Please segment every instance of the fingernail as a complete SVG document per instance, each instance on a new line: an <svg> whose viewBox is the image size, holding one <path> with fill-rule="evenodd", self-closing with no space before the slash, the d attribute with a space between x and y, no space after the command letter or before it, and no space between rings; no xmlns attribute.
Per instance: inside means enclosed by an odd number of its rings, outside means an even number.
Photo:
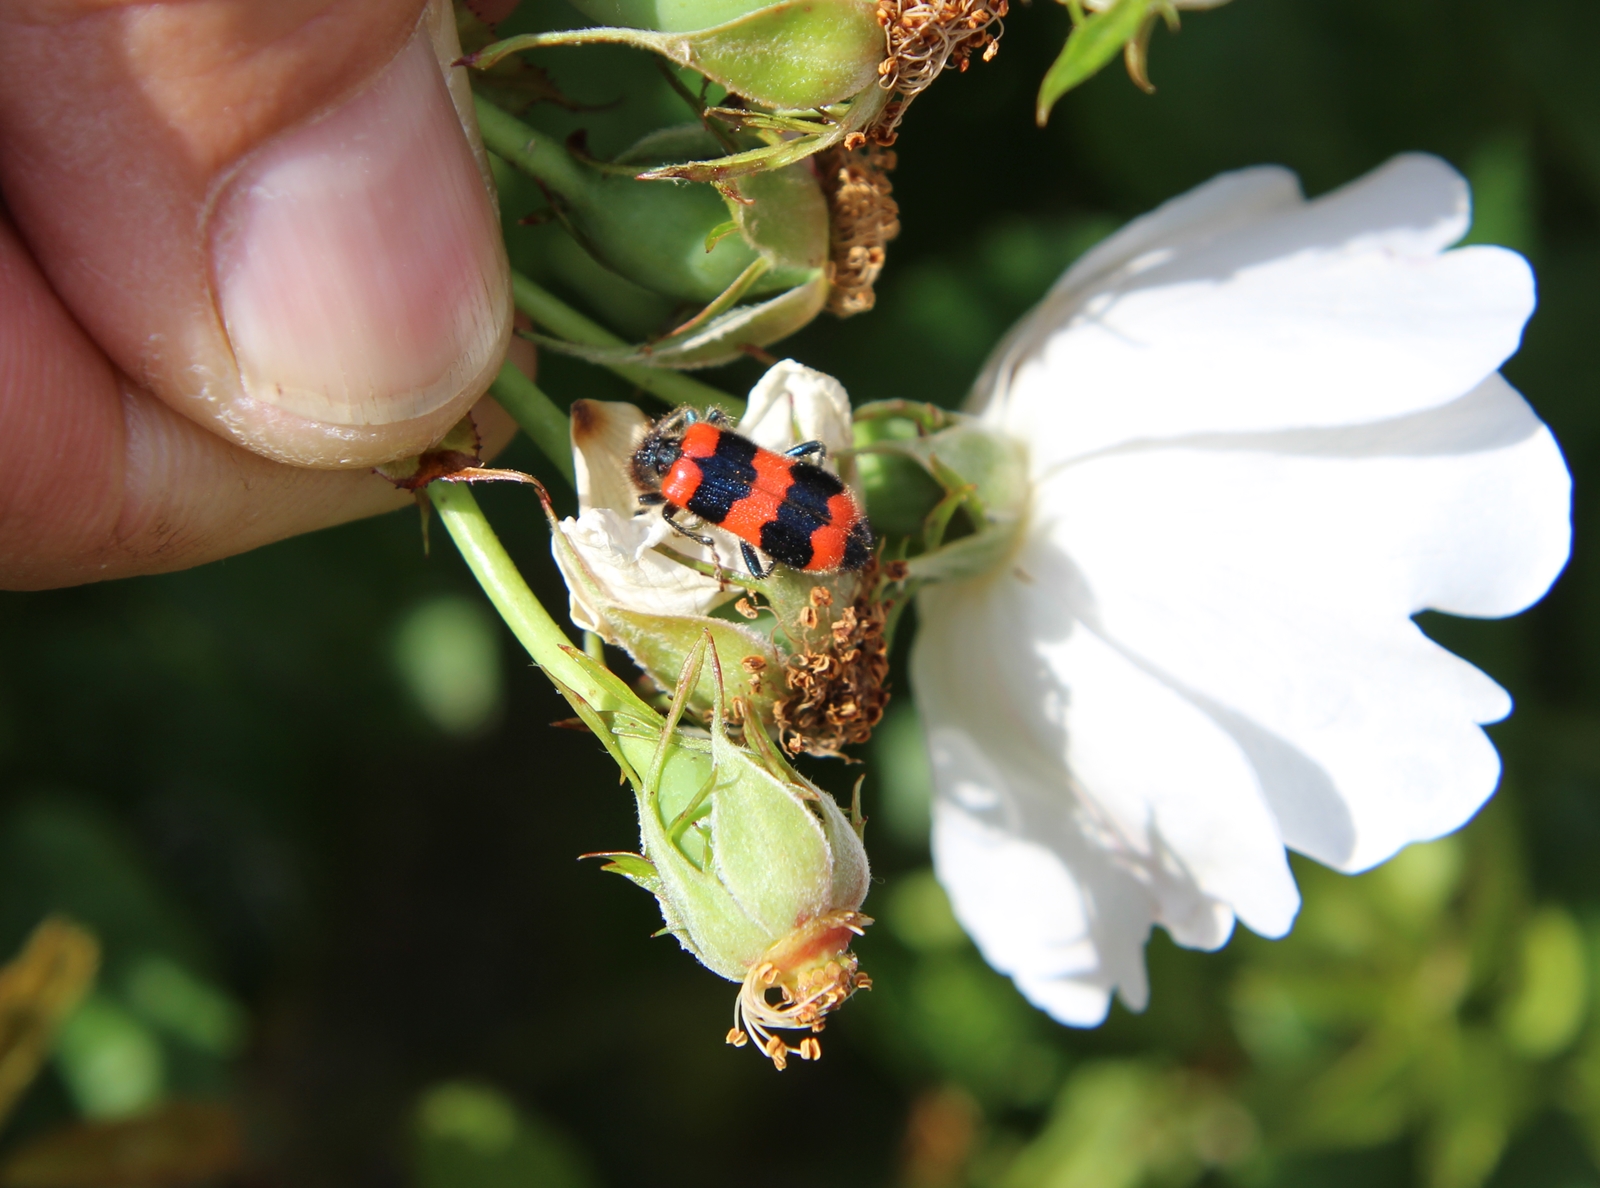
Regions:
<svg viewBox="0 0 1600 1188"><path fill-rule="evenodd" d="M420 32L372 84L329 115L282 135L249 158L216 202L209 235L214 292L249 397L309 420L351 427L380 426L426 416L484 384L503 347L510 317L508 274L495 213L427 37Z"/></svg>

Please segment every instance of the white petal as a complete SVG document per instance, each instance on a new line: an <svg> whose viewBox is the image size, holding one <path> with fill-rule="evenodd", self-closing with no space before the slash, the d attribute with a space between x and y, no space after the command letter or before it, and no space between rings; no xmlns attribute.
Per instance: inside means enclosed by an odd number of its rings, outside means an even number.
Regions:
<svg viewBox="0 0 1600 1188"><path fill-rule="evenodd" d="M1500 764L1479 726L1509 713L1509 700L1492 681L1424 637L1408 617L1426 606L1479 616L1515 613L1543 594L1567 556L1569 479L1553 439L1515 392L1496 376L1451 405L1404 418L1345 430L1231 437L1122 450L1061 468L1036 495L1047 539L1018 563L1055 587L1061 621L1080 620L1207 712L1251 759L1288 845L1345 871L1370 867L1410 842L1438 836L1461 825L1494 790Z"/></svg>
<svg viewBox="0 0 1600 1188"><path fill-rule="evenodd" d="M1145 995L1141 948L1152 921L1161 923L1183 944L1214 949L1227 939L1235 911L1256 930L1276 936L1287 930L1299 902L1271 813L1243 749L1207 715L1065 614L1041 564L1032 584L1010 578L931 589L923 594L911 679L929 732L938 803L934 858L958 915L995 967L1012 974L1036 1002L1066 1021L1082 1022L1084 995L1117 989L1136 1008Z"/></svg>
<svg viewBox="0 0 1600 1188"><path fill-rule="evenodd" d="M1120 963L1107 962L1089 929L1089 910L1072 871L1056 851L1001 827L992 826L947 799L935 805L932 840L935 863L959 919L992 967L1015 978L1028 999L1063 1023L1092 1027L1104 1019L1114 987L1123 980L1125 996L1143 1000L1136 984L1130 996L1125 983L1142 978L1142 947L1149 918L1133 918L1117 936L1133 938ZM953 765L946 749L971 742L966 736L934 736L929 742L947 770ZM1137 887L1132 887L1127 903L1138 904Z"/></svg>
<svg viewBox="0 0 1600 1188"><path fill-rule="evenodd" d="M1011 330L988 361L967 403L968 412L980 412L1009 380L1010 372L1023 357L1035 351L1062 326L1082 294L1121 271L1133 271L1171 257L1184 245L1208 243L1227 232L1259 222L1277 212L1296 208L1304 202L1298 179L1290 170L1275 166L1262 166L1222 174L1130 222L1084 254L1055 284L1042 304Z"/></svg>
<svg viewBox="0 0 1600 1188"><path fill-rule="evenodd" d="M831 461L853 444L851 407L847 391L837 379L787 358L770 367L751 391L746 412L739 425L739 432L766 448L780 452L804 441L821 441L827 447L830 467L838 464L840 478L853 487L857 486L852 461Z"/></svg>
<svg viewBox="0 0 1600 1188"><path fill-rule="evenodd" d="M576 400L571 407L571 436L574 455L575 484L581 509L606 507L628 516L638 508L637 491L629 476L632 453L653 422L642 410L630 403Z"/></svg>
<svg viewBox="0 0 1600 1188"><path fill-rule="evenodd" d="M586 508L576 517L560 521L560 531L589 571L587 575L571 573L560 549L552 550L569 588L571 620L579 629L594 631L615 643L605 623L604 604L619 605L638 612L665 615L703 615L740 592L654 552L654 546L672 533L659 516L636 517L623 515L610 508ZM672 547L703 554L703 548L677 537ZM599 605L590 604L589 582L598 587Z"/></svg>
<svg viewBox="0 0 1600 1188"><path fill-rule="evenodd" d="M1207 432L1261 431L1345 425L1410 413L1448 402L1474 386L1515 350L1533 303L1532 277L1523 259L1502 249L1477 247L1439 253L1467 224L1466 190L1457 174L1435 158L1401 157L1360 181L1309 203L1285 201L1287 176L1275 171L1254 171L1217 181L1128 228L1072 271L1006 347L990 374L994 387L985 416L1035 447L1041 465L1127 443Z"/></svg>

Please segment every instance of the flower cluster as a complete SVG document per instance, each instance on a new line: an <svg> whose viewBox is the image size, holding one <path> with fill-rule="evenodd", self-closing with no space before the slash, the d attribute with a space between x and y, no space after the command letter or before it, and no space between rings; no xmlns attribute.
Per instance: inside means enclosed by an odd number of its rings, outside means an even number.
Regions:
<svg viewBox="0 0 1600 1188"><path fill-rule="evenodd" d="M626 463L651 423L634 405L578 402L571 423L580 512L554 526L554 553L570 588L572 622L627 650L664 691L711 723L715 810L681 790L675 807L640 781L646 868L621 868L657 893L673 928L702 958L745 985L731 1043L754 1037L775 1061L817 1053L774 1038L773 1028L809 1026L863 984L847 947L864 921L865 861L834 803L791 772L783 751L831 754L866 737L884 709L890 613L910 589L920 601L911 677L936 781L932 854L957 916L989 961L1059 1021L1097 1024L1116 993L1137 1010L1148 996L1142 946L1157 923L1185 947L1219 948L1238 920L1269 938L1286 934L1300 905L1288 850L1353 873L1461 826L1495 790L1500 761L1481 727L1509 713L1509 698L1490 678L1429 640L1412 618L1425 609L1485 618L1513 614L1539 599L1568 557L1570 478L1552 435L1496 370L1516 349L1535 297L1527 263L1498 247L1453 248L1470 221L1465 183L1439 159L1406 155L1339 191L1307 202L1291 173L1267 167L1222 176L1131 224L1083 257L993 354L963 414L895 401L852 412L838 381L786 360L758 383L739 431L770 450L821 440L848 485L857 482L852 440L880 478L896 457L932 477L935 502L864 573L740 575L737 542L710 524L706 545L678 536L660 514L642 514ZM691 898L662 889L672 864L689 885L716 876L730 905L762 883L777 820L795 838L820 840L804 912L750 928L747 908L718 907L692 929L678 928ZM787 789L736 818L740 780Z"/></svg>

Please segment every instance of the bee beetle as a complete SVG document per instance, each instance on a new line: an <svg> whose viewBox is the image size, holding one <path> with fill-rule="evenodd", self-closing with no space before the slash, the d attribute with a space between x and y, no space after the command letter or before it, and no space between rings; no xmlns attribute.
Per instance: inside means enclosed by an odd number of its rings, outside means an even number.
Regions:
<svg viewBox="0 0 1600 1188"><path fill-rule="evenodd" d="M812 573L862 569L871 558L872 532L853 494L833 473L800 459L825 456L826 448L820 441L803 442L780 454L763 448L731 429L726 414L714 408L702 417L697 410L685 406L658 421L633 452L630 470L642 506L660 507L668 524L681 534L711 548L713 541L678 524L676 516L685 511L740 538L744 562L757 581L771 573L771 564L764 565L757 549L779 564Z"/></svg>

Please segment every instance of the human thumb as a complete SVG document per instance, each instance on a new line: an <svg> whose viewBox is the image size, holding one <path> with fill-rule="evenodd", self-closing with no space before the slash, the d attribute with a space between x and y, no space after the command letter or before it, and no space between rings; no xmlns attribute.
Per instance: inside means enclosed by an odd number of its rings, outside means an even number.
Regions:
<svg viewBox="0 0 1600 1188"><path fill-rule="evenodd" d="M364 467L417 452L443 434L487 388L510 336L509 274L485 160L476 138L465 81L448 66L459 54L449 5L408 0L200 0L122 6L90 0L17 0L0 10L0 190L24 241L66 306L120 370L185 416L269 459L310 467Z"/></svg>

